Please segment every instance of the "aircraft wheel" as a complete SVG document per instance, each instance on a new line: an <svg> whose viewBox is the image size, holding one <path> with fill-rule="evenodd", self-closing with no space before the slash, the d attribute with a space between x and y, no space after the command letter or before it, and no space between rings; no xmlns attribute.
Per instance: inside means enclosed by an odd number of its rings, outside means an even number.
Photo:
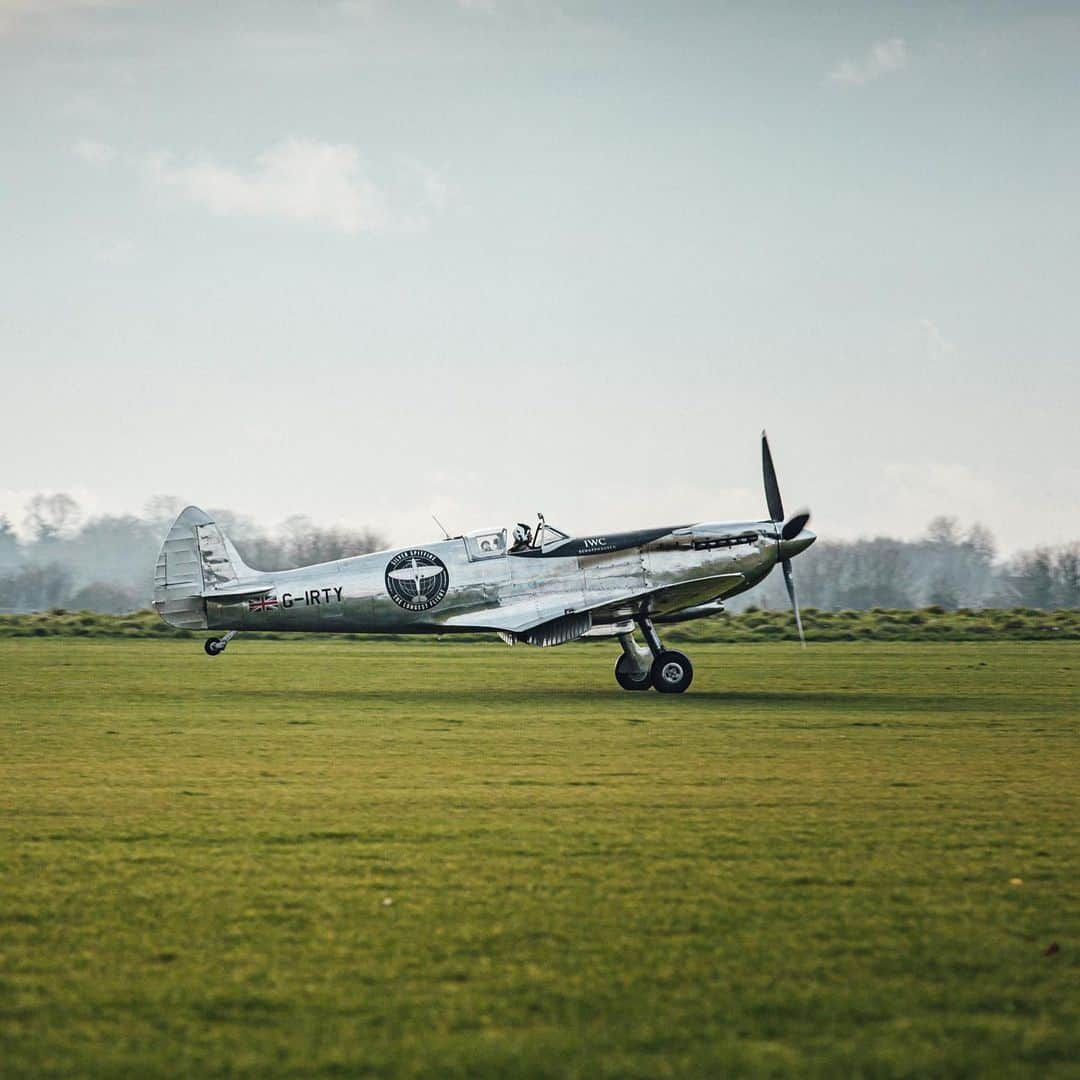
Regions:
<svg viewBox="0 0 1080 1080"><path fill-rule="evenodd" d="M663 650L656 656L651 667L650 680L654 688L661 693L683 693L690 685L693 678L693 670L690 660L681 652L670 650Z"/></svg>
<svg viewBox="0 0 1080 1080"><path fill-rule="evenodd" d="M212 657L216 656L224 652L226 645L220 638L213 637L206 640L204 644L205 652Z"/></svg>
<svg viewBox="0 0 1080 1080"><path fill-rule="evenodd" d="M619 657L615 667L615 677L618 683L626 691L648 691L652 685L651 670L640 675L631 667L627 656L624 654Z"/></svg>

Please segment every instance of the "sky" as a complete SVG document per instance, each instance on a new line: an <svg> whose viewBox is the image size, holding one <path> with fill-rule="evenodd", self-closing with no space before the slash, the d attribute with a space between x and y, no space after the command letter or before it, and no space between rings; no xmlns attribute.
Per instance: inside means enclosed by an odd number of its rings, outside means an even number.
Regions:
<svg viewBox="0 0 1080 1080"><path fill-rule="evenodd" d="M0 388L0 511L17 525L33 492L71 492L90 513L136 512L156 493L244 513L269 525L299 513L326 524L376 527L398 545L434 539L433 512L454 532L544 515L570 533L764 516L758 437L767 427L788 512L808 505L819 536L920 535L939 513L989 526L1003 551L1080 539L1080 15L1076 3L785 4L466 0L219 3L88 0L0 0Z"/></svg>

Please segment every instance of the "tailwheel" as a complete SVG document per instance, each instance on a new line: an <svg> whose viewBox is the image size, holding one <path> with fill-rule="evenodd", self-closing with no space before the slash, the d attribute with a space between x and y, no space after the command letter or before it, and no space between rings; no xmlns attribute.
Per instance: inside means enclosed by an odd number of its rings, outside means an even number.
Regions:
<svg viewBox="0 0 1080 1080"><path fill-rule="evenodd" d="M206 640L204 644L204 648L207 654L212 657L217 656L224 652L227 645L237 635L238 631L234 629L229 631L222 638L213 637Z"/></svg>
<svg viewBox="0 0 1080 1080"><path fill-rule="evenodd" d="M689 658L683 653L672 650L662 650L656 655L651 667L650 680L653 687L660 693L683 693L690 685L693 678L693 669Z"/></svg>
<svg viewBox="0 0 1080 1080"><path fill-rule="evenodd" d="M650 669L640 674L631 664L630 658L624 654L619 657L615 666L615 677L620 687L628 691L648 691L652 685L652 678Z"/></svg>

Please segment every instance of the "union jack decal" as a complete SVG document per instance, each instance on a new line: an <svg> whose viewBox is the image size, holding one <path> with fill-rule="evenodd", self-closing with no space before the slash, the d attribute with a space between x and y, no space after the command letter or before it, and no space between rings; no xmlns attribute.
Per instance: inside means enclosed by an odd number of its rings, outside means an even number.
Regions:
<svg viewBox="0 0 1080 1080"><path fill-rule="evenodd" d="M278 606L278 599L273 595L267 595L259 598L248 600L249 613L264 612L274 609Z"/></svg>

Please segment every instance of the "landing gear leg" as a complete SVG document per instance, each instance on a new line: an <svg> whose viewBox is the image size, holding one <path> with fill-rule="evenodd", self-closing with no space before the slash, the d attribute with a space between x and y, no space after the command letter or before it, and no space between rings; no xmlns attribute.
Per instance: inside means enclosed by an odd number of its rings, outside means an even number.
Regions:
<svg viewBox="0 0 1080 1080"><path fill-rule="evenodd" d="M204 648L207 654L212 657L217 656L224 652L227 645L239 632L235 630L230 630L223 637L219 638L215 637L207 639L204 644Z"/></svg>
<svg viewBox="0 0 1080 1080"><path fill-rule="evenodd" d="M664 650L651 620L645 616L640 616L637 621L651 653L654 658Z"/></svg>
<svg viewBox="0 0 1080 1080"><path fill-rule="evenodd" d="M636 643L632 632L619 634L618 638L623 651L617 662L615 669L616 680L623 689L630 691L646 691L651 688L651 652Z"/></svg>
<svg viewBox="0 0 1080 1080"><path fill-rule="evenodd" d="M693 669L689 658L681 652L664 649L650 619L643 615L637 619L653 657L650 673L650 682L659 693L683 693L690 685L693 678Z"/></svg>

